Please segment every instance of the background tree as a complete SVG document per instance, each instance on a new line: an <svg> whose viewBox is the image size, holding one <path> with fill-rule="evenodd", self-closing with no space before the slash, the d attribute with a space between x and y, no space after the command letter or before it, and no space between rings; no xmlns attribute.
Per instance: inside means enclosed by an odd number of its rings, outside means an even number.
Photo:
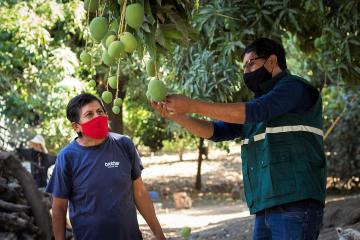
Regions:
<svg viewBox="0 0 360 240"><path fill-rule="evenodd" d="M161 130L169 123L162 122L152 113L145 98L146 86L151 78L145 72L146 60L155 59L159 69L157 77L166 83L171 93L182 93L192 97L209 101L229 102L246 101L251 96L242 83L241 70L241 54L245 46L258 37L269 37L281 41L286 48L289 69L294 73L303 76L322 92L324 100L324 128L328 129L336 120L337 125L326 140L326 149L329 161L329 173L340 177L356 174L360 160L359 147L357 143L359 115L358 103L359 99L360 56L359 23L360 2L356 0L340 1L306 0L296 1L270 0L242 1L238 0L192 1L181 0L138 1L145 9L145 20L140 29L132 32L140 42L137 52L121 63L119 97L123 100L119 115L111 114L112 105L106 105L110 115L111 125L115 131L124 132L139 140L137 144L154 143L153 139L160 139L152 149L159 149L164 139L175 137ZM110 71L100 60L102 44L86 43L89 34L87 24L97 13L86 14L83 2L78 0L60 1L31 0L27 1L6 0L0 2L0 121L11 130L16 145L38 132L45 136L50 149L54 154L71 139L72 134L64 112L68 100L81 91L100 93L106 88L108 73L114 74L115 68ZM92 49L95 64L88 66L79 63L79 55L83 49ZM119 17L119 13L109 16L110 6L121 7L116 1L101 0L100 11L107 17ZM84 82L96 81L95 88Z"/></svg>
<svg viewBox="0 0 360 240"><path fill-rule="evenodd" d="M82 20L82 7L81 2L77 1L62 3L57 3L53 1L1 1L0 6L0 63L0 117L5 126L11 131L13 143L17 145L33 136L35 132L43 134L46 138L50 151L55 152L67 142L71 136L70 126L64 116L65 104L69 98L81 89L82 84L79 80L82 72L78 69L79 65L76 53L79 43L79 38L75 33L84 31Z"/></svg>
<svg viewBox="0 0 360 240"><path fill-rule="evenodd" d="M174 75L170 75L174 79L172 83L185 94L191 97L218 102L228 102L248 99L249 93L242 88L240 71L241 54L247 44L259 37L270 37L282 42L286 46L289 69L294 73L302 75L323 93L326 100L325 105L330 107L324 114L324 125L326 130L344 108L342 101L338 101L336 97L329 98L327 89L335 85L338 93L348 91L359 84L359 27L360 20L359 16L360 6L358 1L316 1L201 1L200 6L193 16L193 23L201 34L201 39L190 48L177 48L174 54L173 63ZM334 148L334 144L343 149L342 154L347 160L342 161L350 175L357 172L349 170L358 165L359 159L358 155L359 148L342 146L337 141L327 142L327 149ZM342 95L344 101L349 101L351 96L357 99L358 93L352 94L350 90L349 94ZM332 151L328 152L331 170L338 169L333 167ZM357 116L359 112L350 107L354 112L350 116ZM349 155L345 157L344 152L351 153L351 161ZM353 105L357 101L353 101L348 105ZM198 179L196 186L201 186ZM334 97L336 92L331 91Z"/></svg>

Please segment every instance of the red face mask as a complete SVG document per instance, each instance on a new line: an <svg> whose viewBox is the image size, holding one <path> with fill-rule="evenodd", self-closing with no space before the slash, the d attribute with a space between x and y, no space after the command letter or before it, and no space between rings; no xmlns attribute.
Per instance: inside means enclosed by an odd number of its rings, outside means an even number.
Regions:
<svg viewBox="0 0 360 240"><path fill-rule="evenodd" d="M86 122L79 125L82 127L83 134L91 138L97 139L101 139L105 138L108 134L108 117L106 116L98 116Z"/></svg>

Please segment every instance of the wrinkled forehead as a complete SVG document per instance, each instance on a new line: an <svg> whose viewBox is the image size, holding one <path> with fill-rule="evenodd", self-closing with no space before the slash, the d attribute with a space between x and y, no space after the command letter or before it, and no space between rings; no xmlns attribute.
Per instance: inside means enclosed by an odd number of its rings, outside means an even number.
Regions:
<svg viewBox="0 0 360 240"><path fill-rule="evenodd" d="M243 58L243 64L247 63L249 60L254 58L258 57L258 56L255 51L250 51L252 52L245 53L244 57Z"/></svg>

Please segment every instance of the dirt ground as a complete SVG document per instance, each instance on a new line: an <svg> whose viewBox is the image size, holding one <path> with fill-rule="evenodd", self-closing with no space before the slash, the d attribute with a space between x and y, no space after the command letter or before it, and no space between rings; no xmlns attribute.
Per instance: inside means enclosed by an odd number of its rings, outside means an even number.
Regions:
<svg viewBox="0 0 360 240"><path fill-rule="evenodd" d="M195 176L197 167L196 152L189 152L184 155L184 161L179 161L177 155L159 155L144 157L142 159L145 168L142 173L142 177L149 191L157 191L161 198L154 203L158 218L168 239L181 240L180 232L183 227L191 227L191 234L189 239L200 239L204 240L217 239L245 240L251 239L254 217L250 215L244 201L242 190L241 160L239 155L240 147L234 144L230 149L230 153L218 150L209 151L209 160L204 160L202 167L202 191L194 191ZM339 239L335 227L351 228L360 230L360 195L346 193L328 194L324 217L324 224L319 239L326 240ZM186 191L192 200L192 207L188 209L175 210L172 193ZM152 239L152 233L143 219L139 214L139 223L145 240Z"/></svg>

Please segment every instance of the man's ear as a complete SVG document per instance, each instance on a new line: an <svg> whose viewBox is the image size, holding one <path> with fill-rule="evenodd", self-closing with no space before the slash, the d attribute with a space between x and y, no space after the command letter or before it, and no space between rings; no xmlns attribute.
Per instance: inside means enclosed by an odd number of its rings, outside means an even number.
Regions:
<svg viewBox="0 0 360 240"><path fill-rule="evenodd" d="M278 62L277 61L277 56L274 54L272 54L271 56L270 54L269 61L271 65L271 66L275 67L276 66Z"/></svg>
<svg viewBox="0 0 360 240"><path fill-rule="evenodd" d="M71 123L72 127L76 133L82 132L82 130L80 124L76 123L77 122L73 122Z"/></svg>

